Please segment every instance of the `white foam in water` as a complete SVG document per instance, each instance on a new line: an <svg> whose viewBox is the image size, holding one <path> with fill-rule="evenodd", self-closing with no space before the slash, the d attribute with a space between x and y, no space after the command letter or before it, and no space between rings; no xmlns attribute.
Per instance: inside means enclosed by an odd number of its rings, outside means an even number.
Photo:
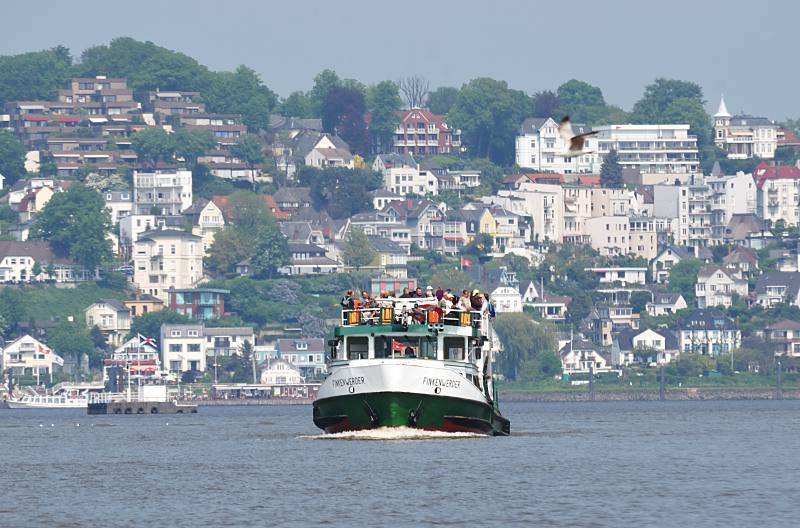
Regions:
<svg viewBox="0 0 800 528"><path fill-rule="evenodd" d="M303 439L326 440L375 440L380 441L448 439L483 438L487 435L465 432L455 432L431 431L407 427L384 427L375 429L343 432L330 434L322 433L318 435L307 435L298 437Z"/></svg>

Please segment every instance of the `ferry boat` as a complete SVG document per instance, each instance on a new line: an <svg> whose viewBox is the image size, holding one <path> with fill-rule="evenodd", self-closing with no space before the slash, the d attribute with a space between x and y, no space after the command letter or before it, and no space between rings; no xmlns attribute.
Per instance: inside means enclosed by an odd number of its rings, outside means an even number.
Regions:
<svg viewBox="0 0 800 528"><path fill-rule="evenodd" d="M401 426L438 431L475 433L504 436L510 434L510 421L500 414L492 372L493 355L490 316L479 312L452 310L446 313L436 306L436 298L391 298L377 300L377 307L342 309L341 325L337 327L330 342L331 354L328 377L323 381L313 406L313 422L327 433Z"/></svg>
<svg viewBox="0 0 800 528"><path fill-rule="evenodd" d="M83 383L81 384L67 384L63 383L56 386L50 394L25 394L20 397L7 399L5 403L11 409L43 408L54 409L58 409L87 408L90 395L95 394L105 388L102 384Z"/></svg>

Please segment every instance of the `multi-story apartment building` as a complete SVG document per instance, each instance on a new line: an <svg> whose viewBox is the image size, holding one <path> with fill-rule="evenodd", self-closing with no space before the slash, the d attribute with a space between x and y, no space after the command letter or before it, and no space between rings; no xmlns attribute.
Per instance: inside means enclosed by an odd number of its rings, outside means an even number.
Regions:
<svg viewBox="0 0 800 528"><path fill-rule="evenodd" d="M500 204L510 211L529 218L533 241L543 242L547 241L560 242L563 236L564 222L564 193L561 185L541 184L527 181L521 183L518 190L510 191L499 191L497 196L507 198L510 204Z"/></svg>
<svg viewBox="0 0 800 528"><path fill-rule="evenodd" d="M586 219L585 224L586 235L588 236L591 246L602 255L606 256L625 255L629 253L630 243L630 234L629 231L630 225L628 216L600 216Z"/></svg>
<svg viewBox="0 0 800 528"><path fill-rule="evenodd" d="M598 163L602 163L602 159L612 149L618 152L620 166L638 170L642 174L642 184L673 183L676 178L684 182L691 175L699 172L699 154L696 136L689 135L689 125L681 124L647 125L624 124L593 127L597 133L597 141ZM600 171L598 165L594 171Z"/></svg>
<svg viewBox="0 0 800 528"><path fill-rule="evenodd" d="M384 189L388 191L402 196L412 193L423 196L428 194L433 195L439 194L438 184L439 180L432 172L420 169L419 165L411 154L403 154L391 153L377 156L372 166L373 170L382 174L384 179Z"/></svg>
<svg viewBox="0 0 800 528"><path fill-rule="evenodd" d="M522 168L566 174L577 173L588 173L596 170L598 161L597 144L597 138L593 136L588 137L585 147L587 154L564 159L564 152L568 149L558 131L558 123L550 117L544 118L529 118L523 121L515 143L516 158L516 164ZM573 124L573 133L578 134L588 132L590 127Z"/></svg>
<svg viewBox="0 0 800 528"><path fill-rule="evenodd" d="M657 219L651 217L629 216L629 253L650 260L657 256L659 244L659 233L657 225Z"/></svg>
<svg viewBox="0 0 800 528"><path fill-rule="evenodd" d="M741 344L741 332L733 320L717 309L711 308L697 309L679 321L675 330L678 332L681 353L691 353L708 355L712 357L727 353L739 348Z"/></svg>
<svg viewBox="0 0 800 528"><path fill-rule="evenodd" d="M692 175L685 184L677 185L653 185L654 201L653 210L656 217L677 219L673 234L673 241L681 246L704 247L709 245L712 231L711 192L701 175Z"/></svg>
<svg viewBox="0 0 800 528"><path fill-rule="evenodd" d="M752 174L739 171L734 175L722 175L716 162L711 175L705 178L706 184L710 190L711 220L711 245L717 245L724 244L725 231L734 214L750 214L756 212L757 196L757 187Z"/></svg>
<svg viewBox="0 0 800 528"><path fill-rule="evenodd" d="M178 216L192 205L192 172L183 168L170 171L158 171L152 172L134 171L133 175L134 191L134 203L133 214L142 215L155 214L165 216Z"/></svg>
<svg viewBox="0 0 800 528"><path fill-rule="evenodd" d="M170 288L168 291L168 303L169 309L193 319L202 320L217 318L225 315L225 295L229 294L230 290L205 288L182 289Z"/></svg>
<svg viewBox="0 0 800 528"><path fill-rule="evenodd" d="M246 132L246 126L242 124L242 116L238 114L224 114L202 113L184 113L176 115L180 126L184 126L188 129L201 129L211 131L220 147L229 146L238 142L240 136Z"/></svg>
<svg viewBox="0 0 800 528"><path fill-rule="evenodd" d="M255 335L253 327L205 327L203 331L205 355L208 357L228 357L232 355L241 355L246 342L251 346L255 346Z"/></svg>
<svg viewBox="0 0 800 528"><path fill-rule="evenodd" d="M450 127L446 124L444 116L436 115L425 109L414 108L400 112L400 122L396 129L392 147L394 152L403 154L407 153L416 155L445 154L460 152L461 144L461 131Z"/></svg>
<svg viewBox="0 0 800 528"><path fill-rule="evenodd" d="M800 169L796 166L774 166L761 163L756 168L754 173L757 189L757 214L770 225L774 225L777 221L782 220L786 226L800 226Z"/></svg>
<svg viewBox="0 0 800 528"><path fill-rule="evenodd" d="M778 142L779 129L776 123L766 118L746 115L740 115L732 116L728 111L723 97L721 97L718 110L714 115L714 141L716 146L726 152L729 159L746 159L755 157L770 159L774 158Z"/></svg>
<svg viewBox="0 0 800 528"><path fill-rule="evenodd" d="M789 320L783 320L772 324L765 328L764 335L766 341L772 345L775 356L800 357L800 322Z"/></svg>
<svg viewBox="0 0 800 528"><path fill-rule="evenodd" d="M143 233L133 247L134 274L133 281L141 292L155 296L165 302L169 301L169 289L191 289L203 278L203 254L201 237L181 230L165 229Z"/></svg>
<svg viewBox="0 0 800 528"><path fill-rule="evenodd" d="M182 91L163 91L158 90L147 92L146 96L147 102L144 109L154 114L160 120L173 116L188 114L196 114L205 113L205 103L199 102L200 96L200 92Z"/></svg>
<svg viewBox="0 0 800 528"><path fill-rule="evenodd" d="M207 363L205 345L204 326L200 324L162 324L160 331L161 362L165 369L174 374L190 371L202 372L206 370Z"/></svg>

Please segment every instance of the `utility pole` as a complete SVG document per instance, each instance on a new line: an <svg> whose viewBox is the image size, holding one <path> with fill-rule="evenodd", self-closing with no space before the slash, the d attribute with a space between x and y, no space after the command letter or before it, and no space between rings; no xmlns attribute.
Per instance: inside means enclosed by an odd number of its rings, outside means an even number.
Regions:
<svg viewBox="0 0 800 528"><path fill-rule="evenodd" d="M665 377L664 368L663 364L660 368L660 382L659 397L660 401L665 401L666 397L665 382Z"/></svg>
<svg viewBox="0 0 800 528"><path fill-rule="evenodd" d="M782 400L782 364L780 360L778 360L777 365L776 379L776 383L775 400Z"/></svg>
<svg viewBox="0 0 800 528"><path fill-rule="evenodd" d="M590 401L595 401L594 384L594 369L592 364L590 364L589 367L589 395Z"/></svg>

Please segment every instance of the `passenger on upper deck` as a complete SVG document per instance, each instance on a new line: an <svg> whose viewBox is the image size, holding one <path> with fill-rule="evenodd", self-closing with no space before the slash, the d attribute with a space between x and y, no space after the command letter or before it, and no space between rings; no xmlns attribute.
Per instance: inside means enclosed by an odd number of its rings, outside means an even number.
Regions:
<svg viewBox="0 0 800 528"><path fill-rule="evenodd" d="M458 303L458 309L461 310L467 311L471 310L471 305L470 298L468 290L464 289Z"/></svg>
<svg viewBox="0 0 800 528"><path fill-rule="evenodd" d="M353 290L348 290L344 296L341 301L341 305L343 309L353 309L354 305L354 295Z"/></svg>

